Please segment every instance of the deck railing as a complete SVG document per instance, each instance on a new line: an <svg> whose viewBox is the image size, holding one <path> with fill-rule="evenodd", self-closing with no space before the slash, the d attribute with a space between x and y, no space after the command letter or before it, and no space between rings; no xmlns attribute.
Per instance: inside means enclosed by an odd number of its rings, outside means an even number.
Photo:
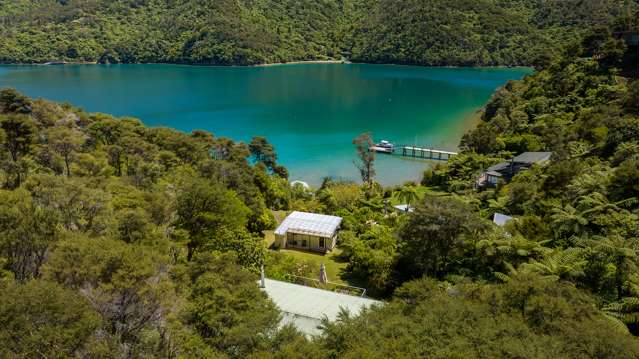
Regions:
<svg viewBox="0 0 639 359"><path fill-rule="evenodd" d="M316 279L287 274L286 277L286 281L293 283L316 288L355 296L364 297L366 292L365 288L347 285L331 282L322 283L320 280Z"/></svg>

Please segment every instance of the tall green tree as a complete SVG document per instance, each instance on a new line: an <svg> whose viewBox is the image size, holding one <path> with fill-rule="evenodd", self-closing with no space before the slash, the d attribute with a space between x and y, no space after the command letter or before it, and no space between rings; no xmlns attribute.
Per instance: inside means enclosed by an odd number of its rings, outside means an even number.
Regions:
<svg viewBox="0 0 639 359"><path fill-rule="evenodd" d="M270 169L274 171L277 159L277 155L274 148L272 144L269 143L265 137L259 136L254 136L249 145L249 150L255 161L263 163Z"/></svg>
<svg viewBox="0 0 639 359"><path fill-rule="evenodd" d="M0 285L0 340L2 344L0 348L0 356L7 358L33 358L37 357L56 358L82 357L90 337L96 334L101 325L100 317L91 307L87 300L83 298L76 292L62 287L56 283L37 280L32 280L25 284L11 283L7 285Z"/></svg>
<svg viewBox="0 0 639 359"><path fill-rule="evenodd" d="M214 237L223 229L246 228L249 213L248 209L235 193L224 188L221 184L197 178L187 182L180 193L177 202L177 214L176 227L189 233L187 246L188 250L187 258L190 260L196 252L212 242Z"/></svg>
<svg viewBox="0 0 639 359"><path fill-rule="evenodd" d="M32 109L32 101L24 95L19 93L14 89L9 88L0 90L0 113L6 113L27 114L31 113Z"/></svg>
<svg viewBox="0 0 639 359"><path fill-rule="evenodd" d="M145 336L150 335L158 337L160 342L166 342L167 331L165 327L173 309L170 305L175 304L175 293L168 275L169 266L168 261L157 249L139 245L129 245L122 241L105 238L89 238L84 235L70 235L57 246L44 270L44 277L81 292L104 322L103 329L108 340L124 344L119 350L123 356L134 356L145 343Z"/></svg>
<svg viewBox="0 0 639 359"><path fill-rule="evenodd" d="M59 216L52 208L43 206L37 203L25 189L19 189L14 191L0 190L0 255L7 259L6 268L13 272L15 278L19 281L23 282L40 276L40 270L48 254L50 248L59 238Z"/></svg>
<svg viewBox="0 0 639 359"><path fill-rule="evenodd" d="M22 115L10 115L8 116L0 117L0 125L4 131L6 137L5 144L5 148L9 153L12 161L16 162L23 156L29 153L33 144L36 132L36 128L33 120L26 116Z"/></svg>
<svg viewBox="0 0 639 359"><path fill-rule="evenodd" d="M265 340L274 332L279 322L280 315L275 306L257 286L257 276L238 265L233 254L215 255L206 253L196 255L190 265L189 274L193 287L190 297L190 303L185 312L185 319L188 324L193 326L206 343L234 358L244 358L255 349L260 348L265 344Z"/></svg>
<svg viewBox="0 0 639 359"><path fill-rule="evenodd" d="M12 115L4 116L0 115L0 126L5 134L5 140L3 146L4 150L9 154L9 159L3 162L3 166L9 175L10 182L6 183L8 187L14 188L18 187L24 179L24 171L19 168L23 165L20 161L23 157L31 152L37 130L33 120L25 115Z"/></svg>
<svg viewBox="0 0 639 359"><path fill-rule="evenodd" d="M74 153L79 150L81 146L85 141L84 135L78 131L63 127L53 127L47 134L48 143L55 151L61 155L64 160L67 176L71 176L71 171L70 166Z"/></svg>
<svg viewBox="0 0 639 359"><path fill-rule="evenodd" d="M409 282L395 291L395 299L380 308L371 310L360 316L342 315L338 322L326 324L325 333L317 341L333 357L361 357L374 358L397 357L475 357L479 356L496 357L547 357L560 356L566 358L597 357L604 358L633 357L639 354L639 344L635 338L618 331L616 326L597 310L592 299L569 283L554 282L535 276L527 276L504 284L479 286L475 283L446 284L427 278ZM467 325L455 325L459 322L472 323Z"/></svg>
<svg viewBox="0 0 639 359"><path fill-rule="evenodd" d="M427 275L440 278L454 270L454 264L457 260L465 255L468 250L474 248L474 238L485 226L480 218L474 214L469 206L455 199L436 197L429 198L417 203L414 212L410 213L406 222L399 231L400 269L407 277Z"/></svg>
<svg viewBox="0 0 639 359"><path fill-rule="evenodd" d="M355 162L355 165L359 170L362 181L367 184L371 184L376 173L374 168L375 152L370 149L374 144L372 139L370 133L364 133L353 139L353 143L355 146L359 162Z"/></svg>

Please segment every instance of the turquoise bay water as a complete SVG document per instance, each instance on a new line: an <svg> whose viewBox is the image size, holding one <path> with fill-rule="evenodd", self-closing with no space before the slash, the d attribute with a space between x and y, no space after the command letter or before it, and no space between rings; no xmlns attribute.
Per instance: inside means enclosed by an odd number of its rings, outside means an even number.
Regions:
<svg viewBox="0 0 639 359"><path fill-rule="evenodd" d="M317 185L324 176L352 179L358 179L358 172L353 163L355 155L351 140L362 132L371 131L376 140L386 139L397 142L455 150L463 133L471 126L467 118L481 107L496 89L510 79L519 79L531 71L527 69L430 68L386 65L295 64L291 65L263 67L204 67L169 65L82 65L60 66L0 66L0 87L13 87L30 96L69 102L91 112L102 112L140 118L146 125L171 127L184 131L202 129L237 140L248 141L255 135L265 136L276 147L280 162L290 170L291 180L302 180ZM376 166L378 180L386 185L417 179L432 162L379 155Z"/></svg>

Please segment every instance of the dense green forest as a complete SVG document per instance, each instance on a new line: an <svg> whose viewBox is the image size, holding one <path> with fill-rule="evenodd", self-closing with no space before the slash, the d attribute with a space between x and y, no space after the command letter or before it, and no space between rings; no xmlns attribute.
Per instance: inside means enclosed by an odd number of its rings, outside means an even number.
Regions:
<svg viewBox="0 0 639 359"><path fill-rule="evenodd" d="M462 154L425 172L422 183L384 188L374 182L374 160L362 151L362 157L373 162L360 168L367 181L363 185L326 179L317 191L290 186L273 146L258 136L246 145L199 130L187 134L164 128L148 128L135 119L87 113L70 105L29 98L7 88L0 93L0 356L11 358L49 357L132 358L270 358L402 358L407 357L630 358L639 356L639 236L639 84L637 77L638 47L629 35L639 30L636 21L593 30L532 75L504 86L485 107L480 125L461 140ZM259 265L265 264L268 277L283 279L286 274L315 276L308 263L267 248L263 233L275 226L275 211L305 210L342 216L344 220L339 244L348 282L365 286L385 303L354 318L345 313L337 322L324 324L323 335L309 339L290 326L278 327L280 313L256 284ZM553 150L551 163L523 172L494 189L476 190L473 183L483 168L523 151ZM489 220L496 211L517 217L504 228L494 226ZM389 208L393 197L416 207L413 213L399 213Z"/></svg>
<svg viewBox="0 0 639 359"><path fill-rule="evenodd" d="M532 21L542 33L568 27L552 41L565 37L565 46L544 54L534 75L504 85L483 109L480 124L461 139L461 155L424 172L423 181L385 189L374 181L374 156L366 152L366 136L354 140L365 162L359 168L365 184L325 179L317 191L291 185L272 145L258 136L246 145L202 131L185 134L171 129L146 127L139 120L86 112L70 105L29 98L9 88L0 92L0 358L402 358L406 357L639 358L639 144L639 16L621 16L608 26L593 23L619 2L556 2L498 1L492 11L511 11ZM138 16L150 25L170 27L162 18L184 24L222 19L198 12L194 5L207 3L208 9L241 9L243 15L224 18L236 29L244 22L270 28L269 16L279 13L267 2L80 1L2 2L3 30L15 33L0 40L5 54L7 41L16 46L32 36L42 40L23 61L39 61L82 43L82 60L96 60L104 54L98 35L123 46L109 50L110 61L151 61L153 52L137 58L147 50L142 34L155 35L139 23L129 20ZM335 323L325 323L322 335L309 339L289 326L279 327L280 312L257 285L259 267L264 264L269 278L284 279L286 275L315 276L317 269L294 256L267 248L265 234L276 225L275 214L298 209L344 217L339 245L347 282L367 288L369 294L386 302L354 318L345 313ZM371 18L331 25L337 19L328 12L321 22L334 29L333 38L311 36L301 19L279 34L287 41L272 40L279 60L287 58L300 42L308 46L299 56L329 56L322 44L351 40L353 59L369 47L361 37L371 20L398 21L391 9L407 2L379 3L388 13L362 7ZM475 179L485 168L522 151L553 151L551 162L520 173L510 181L489 189L475 189ZM205 63L219 55L233 63L240 58L247 63L266 61L267 49L220 47L216 39L234 39L231 33L204 32L208 46L197 47ZM348 13L354 3L315 2L316 10L331 7L337 14ZM156 53L188 61L169 39ZM516 217L504 228L489 221L495 212ZM270 33L243 28L244 45ZM415 206L410 214L392 210L393 199ZM309 7L291 2L288 9L307 20ZM570 34L571 25L583 21L594 25L580 34ZM39 28L49 28L61 40L47 41ZM29 22L33 31L9 30ZM568 12L576 3L596 6ZM98 26L110 27L110 33L97 32ZM165 18L167 8L181 10ZM456 1L470 10L475 3Z"/></svg>
<svg viewBox="0 0 639 359"><path fill-rule="evenodd" d="M327 0L192 0L186 1L164 0L17 0L0 2L0 63L41 63L53 61L116 63L157 62L220 65L246 65L300 60L347 59L359 62L473 66L492 65L535 65L560 52L561 48L595 25L605 25L620 17L629 16L638 8L636 0Z"/></svg>

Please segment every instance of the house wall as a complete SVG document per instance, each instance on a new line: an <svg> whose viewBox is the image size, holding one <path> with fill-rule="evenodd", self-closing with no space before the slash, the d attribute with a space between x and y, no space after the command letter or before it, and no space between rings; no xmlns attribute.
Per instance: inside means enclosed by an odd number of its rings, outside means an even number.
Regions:
<svg viewBox="0 0 639 359"><path fill-rule="evenodd" d="M332 250L335 244L335 240L336 236L333 238L326 238L315 236L304 234L300 234L288 232L285 241L285 246L279 248L295 248L313 251L326 252ZM324 247L320 247L320 239L323 238L324 240Z"/></svg>
<svg viewBox="0 0 639 359"><path fill-rule="evenodd" d="M498 183L500 178L495 176L487 175L486 178L488 183L495 185L499 184Z"/></svg>

